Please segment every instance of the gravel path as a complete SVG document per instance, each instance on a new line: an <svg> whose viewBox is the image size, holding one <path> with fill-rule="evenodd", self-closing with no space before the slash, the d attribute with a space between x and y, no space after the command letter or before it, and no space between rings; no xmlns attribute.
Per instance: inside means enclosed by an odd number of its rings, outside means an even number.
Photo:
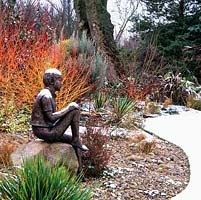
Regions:
<svg viewBox="0 0 201 200"><path fill-rule="evenodd" d="M132 141L134 136L130 135L129 138L121 138L111 139L109 144L113 153L112 157L103 177L94 179L90 178L85 184L90 185L93 189L93 195L92 200L143 200L156 199L158 200L169 199L184 190L189 181L189 167L188 158L181 148L169 142L156 138L157 144L149 154L140 152L136 145Z"/></svg>

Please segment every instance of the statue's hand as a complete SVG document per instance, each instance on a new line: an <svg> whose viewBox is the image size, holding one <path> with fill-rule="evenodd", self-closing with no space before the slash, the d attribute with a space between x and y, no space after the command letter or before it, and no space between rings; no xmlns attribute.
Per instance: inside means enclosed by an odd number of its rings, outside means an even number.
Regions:
<svg viewBox="0 0 201 200"><path fill-rule="evenodd" d="M73 102L68 105L69 111L76 109L79 109L79 105L77 103Z"/></svg>

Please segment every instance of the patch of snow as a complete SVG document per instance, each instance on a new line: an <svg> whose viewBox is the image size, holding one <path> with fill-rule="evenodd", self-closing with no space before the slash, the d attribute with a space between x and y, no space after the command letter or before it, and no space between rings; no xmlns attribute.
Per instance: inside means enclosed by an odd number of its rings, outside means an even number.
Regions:
<svg viewBox="0 0 201 200"><path fill-rule="evenodd" d="M178 110L178 114L174 115L162 115L155 118L147 118L145 122L145 130L147 130L154 133L160 137L177 145L181 147L184 151L188 157L189 161L191 174L189 183L185 190L180 193L171 199L178 200L187 200L192 199L192 193L198 200L199 196L199 185L201 174L200 167L199 163L201 162L200 155L201 128L200 124L201 120L201 111L196 110L192 109L182 108L184 107L175 106L174 108ZM179 181L176 185L180 185Z"/></svg>
<svg viewBox="0 0 201 200"><path fill-rule="evenodd" d="M44 96L47 98L52 98L52 96L51 92L47 89L43 89L43 91L42 89L38 95L39 97Z"/></svg>
<svg viewBox="0 0 201 200"><path fill-rule="evenodd" d="M56 74L61 76L62 74L58 69L54 68L51 68L47 70L46 69L45 73Z"/></svg>

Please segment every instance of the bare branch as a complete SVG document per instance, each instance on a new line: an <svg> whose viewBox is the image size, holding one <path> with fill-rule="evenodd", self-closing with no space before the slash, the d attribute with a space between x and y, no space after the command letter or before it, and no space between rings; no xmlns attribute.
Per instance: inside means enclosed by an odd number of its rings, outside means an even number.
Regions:
<svg viewBox="0 0 201 200"><path fill-rule="evenodd" d="M126 5L128 5L128 7L127 7L122 10L121 3L123 2L120 0L116 0L116 2L115 2L117 6L120 17L120 18L122 21L122 23L116 36L115 41L119 42L121 38L130 19L134 14L138 8L140 3L140 0L136 0L135 2L131 0L127 0Z"/></svg>

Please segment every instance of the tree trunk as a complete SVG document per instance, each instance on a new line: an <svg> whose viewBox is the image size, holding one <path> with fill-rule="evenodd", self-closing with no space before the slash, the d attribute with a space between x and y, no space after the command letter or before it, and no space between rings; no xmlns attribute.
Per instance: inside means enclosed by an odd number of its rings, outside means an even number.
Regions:
<svg viewBox="0 0 201 200"><path fill-rule="evenodd" d="M113 36L113 26L110 19L110 14L106 11L107 5L107 0L74 0L74 5L78 20L79 24L79 29L82 33L84 31L86 32L88 37L92 38L96 45L101 51L102 53L106 58L108 66L107 77L109 81L113 81L117 78L120 73L120 64L117 57L118 52L117 49Z"/></svg>

